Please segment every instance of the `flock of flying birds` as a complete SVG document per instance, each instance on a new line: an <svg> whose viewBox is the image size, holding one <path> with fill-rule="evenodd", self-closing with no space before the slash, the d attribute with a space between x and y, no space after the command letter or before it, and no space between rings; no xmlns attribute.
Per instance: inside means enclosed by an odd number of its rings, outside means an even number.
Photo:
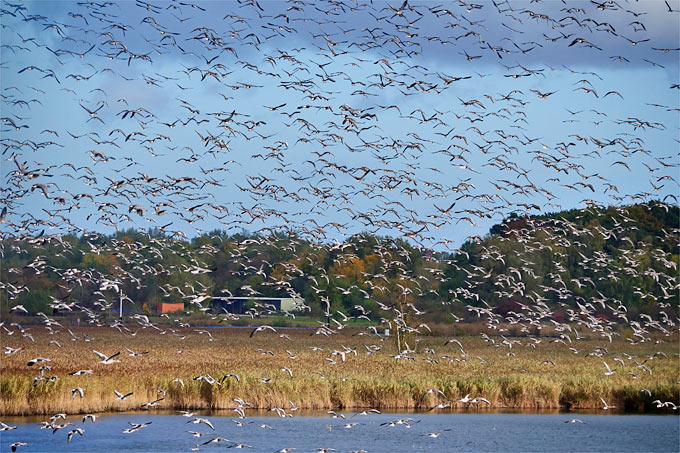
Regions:
<svg viewBox="0 0 680 453"><path fill-rule="evenodd" d="M623 238L636 226L623 204L656 200L666 210L678 203L678 81L648 91L663 98L641 100L647 94L619 79L629 68L677 78L678 51L656 28L677 27L678 2L581 1L476 3L460 0L450 3L328 1L236 2L96 2L58 3L59 7L2 2L2 143L3 173L0 230L3 240L22 240L34 247L61 246L67 254L66 232L86 235L94 252L113 251L133 269L112 277L92 270L54 269L69 288L85 284L97 287L102 298L89 307L53 300L55 310L81 310L93 325L105 325L106 295L117 294L125 281L140 284L142 275L181 272L197 274L212 272L199 257L187 256L192 265L147 264L147 258L178 251L178 240L209 229L252 230L262 236L243 240L232 256L246 272L261 273L268 284L299 298L288 280L306 273L288 261L283 279L251 265L243 251L255 241L278 246L277 234L283 232L313 241L351 262L355 249L337 239L359 231L404 237L424 248L448 250L514 211L522 216L578 205L594 208L615 203L622 220L614 228L596 227L601 235ZM661 249L650 251L632 241L614 272L612 256L597 251L581 263L603 279L617 278L617 272L653 278L661 294L639 294L659 304L660 316L631 319L614 293L577 301L568 309L570 323L553 323L568 349L580 336L569 324L575 323L611 341L617 321L633 329L632 343L648 341L650 332L673 335L678 321L665 313L678 294L677 262ZM507 319L494 312L474 291L491 275L488 267L467 268L468 284L441 296L444 304L463 303L494 331L503 321L539 327L552 313L545 296L553 291L564 301L574 299L570 287L599 284L592 277L565 281L556 273L540 291L527 291L531 264L507 268L496 280L500 297L522 296L528 303ZM362 294L386 293L384 273L395 271L406 284L398 286L393 297L427 294L425 280L446 278L435 265L426 276L412 276L408 270L409 251L387 239L374 246L384 272L366 276ZM592 232L567 222L529 220L526 228L507 240L521 242L525 252L540 254L546 243L573 244ZM379 303L385 322L403 331L422 333L430 327L406 322L423 314L415 304L404 310ZM164 233L148 245L111 240L96 246L97 232L122 230L128 226ZM164 293L177 292L202 311L208 311L212 287L162 287ZM328 314L344 318L316 331L330 337L352 317L332 310L322 282L313 282ZM509 260L498 248L488 247L480 258L491 266ZM28 289L11 284L5 268L2 286L12 301ZM644 359L630 355L631 374L652 372ZM39 255L26 268L38 274L52 264ZM47 358L35 358L29 364L43 367L38 380L46 379ZM19 326L2 325L4 337L16 332L31 336ZM45 427L56 430L67 427L56 415ZM143 316L136 317L140 326L163 330ZM116 357L95 352L103 364L116 363ZM595 316L599 308L610 311L612 322ZM267 314L272 308L260 303L252 314ZM639 254L649 254L653 265L642 267ZM409 359L414 351L407 347L394 359ZM39 319L49 329L57 322L44 314ZM468 395L461 404L489 403ZM242 287L242 294L256 296L258 288ZM139 423L124 431L131 434L147 425ZM213 245L205 245L201 253L216 253ZM349 350L328 359L343 361ZM516 340L501 337L509 350ZM359 318L371 314L359 304ZM677 240L677 227L665 239ZM615 373L605 361L603 373ZM27 310L13 303L13 313ZM678 409L672 401L657 404ZM69 430L68 440L83 428ZM19 350L5 346L5 355ZM84 393L75 387L72 398Z"/></svg>
<svg viewBox="0 0 680 453"><path fill-rule="evenodd" d="M77 2L61 11L31 11L32 5L3 3L3 160L8 162L4 176L2 221L12 233L109 231L142 226L180 237L209 229L291 232L324 242L358 231L404 236L425 247L452 248L464 238L460 232L476 232L511 213L536 214L581 204L620 204L656 199L677 203L677 90L677 82L650 91L657 99L642 98L636 80L628 93L620 77L635 77L636 69L650 76L649 85L677 76L678 49L662 44L677 37L677 8L654 3L597 1L476 4L459 0L450 5L335 2L316 4L294 1L262 5L254 0L233 4L151 3Z"/></svg>

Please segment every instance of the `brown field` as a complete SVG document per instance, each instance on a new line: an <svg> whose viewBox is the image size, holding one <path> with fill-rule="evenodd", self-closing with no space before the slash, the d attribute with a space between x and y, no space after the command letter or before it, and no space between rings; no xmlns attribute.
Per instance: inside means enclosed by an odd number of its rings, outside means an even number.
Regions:
<svg viewBox="0 0 680 453"><path fill-rule="evenodd" d="M396 343L392 338L384 339L352 332L340 333L327 338L307 330L286 330L290 340L268 330L249 338L251 329L209 329L214 341L194 328L166 329L164 335L153 329L139 329L135 336L109 327L70 328L79 340L73 340L65 327L51 335L41 326L33 326L28 330L34 339L34 343L17 331L11 336L3 332L2 346L23 347L17 354L3 355L0 367L0 415L52 414L57 412L82 413L139 409L145 403L160 397L158 386L168 393L154 408L169 409L226 409L235 407L234 398L240 397L256 408L289 407L289 400L302 409L427 409L447 400L453 401L452 408L463 408L465 404L454 401L467 395L487 398L492 408L553 409L559 408L594 409L603 407L600 398L621 410L636 411L657 410L653 400L680 402L679 342L677 337L635 344L615 338L613 343L596 336L566 345L544 337L534 348L529 345L535 342L528 337L509 338L518 341L509 347L500 336L492 337L495 345L475 336L459 336L465 355L454 343L443 346L447 337L421 337L412 341L417 352L408 354L412 359L395 359ZM58 380L33 383L40 365L27 366L27 362L37 356L52 359L44 377L58 376ZM200 375L210 375L218 380L228 373L238 373L241 383L229 377L220 385L193 379ZM100 364L92 349L110 355L120 351L119 362L109 365ZM355 349L357 354L347 353L345 362L330 353L343 347ZM122 402L116 399L113 389L133 395ZM435 394L422 398L430 387L442 390L447 398ZM94 370L94 375L74 376L67 374L84 369ZM72 397L71 388L84 388L84 398ZM599 346L609 350L601 358L590 354ZM124 347L137 352L150 351L145 355L130 357ZM614 374L606 377L603 361L609 364ZM380 346L379 351L368 355L366 346ZM635 361L645 364L649 371L637 367ZM486 410L488 406L481 404L471 410ZM292 370L292 378L281 368L285 366ZM313 346L321 347L324 351L312 351ZM286 350L298 357L292 360ZM615 357L622 359L625 365L615 361ZM640 391L648 388L652 396ZM48 343L57 340L61 347ZM266 384L259 378L271 378Z"/></svg>

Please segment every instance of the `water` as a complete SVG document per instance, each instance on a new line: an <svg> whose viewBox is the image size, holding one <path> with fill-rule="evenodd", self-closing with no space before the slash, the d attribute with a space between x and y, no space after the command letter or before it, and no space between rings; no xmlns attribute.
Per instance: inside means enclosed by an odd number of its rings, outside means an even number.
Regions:
<svg viewBox="0 0 680 453"><path fill-rule="evenodd" d="M426 451L446 452L459 451L576 451L580 452L597 451L662 451L677 452L680 448L679 418L675 416L631 415L480 413L420 414L374 414L351 417L353 413L346 413L347 420L334 419L325 414L280 418L268 416L252 416L245 419L246 425L239 428L233 421L237 418L202 414L214 424L214 432L207 425L186 423L192 419L181 416L139 412L133 413L100 415L96 422L83 424L81 417L68 417L67 421L75 424L52 434L52 430L40 429L40 422L47 417L4 417L3 422L17 426L16 430L0 432L0 452L10 451L9 445L17 441L27 442L29 446L19 447L18 452L98 451L115 452L187 451L219 435L231 441L200 445L200 451L221 451L238 443L252 445L242 451L273 452L285 448L295 448L295 452L316 451L320 448L332 448L338 451L397 452ZM153 423L131 434L122 434L123 430L130 427L129 423ZM83 436L74 435L70 443L66 441L68 430L81 426L86 430ZM408 425L400 424L393 427L384 424L401 418L412 418ZM208 434L198 439L185 431L200 431ZM564 423L576 417L585 423ZM359 424L347 430L343 425L350 422ZM434 432L441 432L436 438L426 435ZM260 427L265 424L272 428Z"/></svg>

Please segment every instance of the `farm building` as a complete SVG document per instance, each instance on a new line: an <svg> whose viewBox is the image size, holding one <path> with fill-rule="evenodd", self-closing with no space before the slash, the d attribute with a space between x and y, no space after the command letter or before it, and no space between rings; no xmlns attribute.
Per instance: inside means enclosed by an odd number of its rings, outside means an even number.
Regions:
<svg viewBox="0 0 680 453"><path fill-rule="evenodd" d="M301 310L304 305L304 300L300 298L287 298L265 297L213 297L212 302L213 308L217 310L223 308L229 312L235 314L244 314L248 308L256 304L271 305L273 310L283 312L292 312Z"/></svg>

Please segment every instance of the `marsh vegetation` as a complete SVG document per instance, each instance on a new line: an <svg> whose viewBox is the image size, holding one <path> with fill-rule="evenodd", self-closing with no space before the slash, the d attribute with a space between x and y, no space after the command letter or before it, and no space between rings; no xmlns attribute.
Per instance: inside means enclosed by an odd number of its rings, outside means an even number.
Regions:
<svg viewBox="0 0 680 453"><path fill-rule="evenodd" d="M458 401L467 395L486 398L492 405L474 404L469 410L484 410L488 408L554 408L591 409L603 407L600 398L622 410L657 410L653 400L680 401L678 337L632 345L616 336L610 345L597 338L576 339L568 348L560 337L457 336L462 348L456 343L443 344L451 337L421 336L413 339L410 351L399 353L394 339L363 335L364 330L351 330L326 337L309 330L262 331L250 337L251 329L209 329L160 327L162 335L156 329L138 329L135 335L109 327L69 329L53 329L54 335L40 327L26 328L35 341L19 336L5 336L5 344L24 349L4 357L0 366L0 414L11 415L124 411L142 408L145 403L164 397L154 408L193 409L230 409L239 405L233 399L240 398L259 409L289 408L291 402L300 409L429 409L442 402L451 401L451 408L467 408L469 404ZM49 358L43 377L59 376L57 380L36 380L39 365L27 366L28 361L36 357ZM120 352L117 363L102 365L93 350L109 355ZM133 394L124 400L119 400L112 390ZM85 397L72 396L72 388L82 387ZM423 397L429 388L440 389L445 395L431 394ZM92 374L70 375L80 370L92 370ZM132 358L126 348L137 353L149 351ZM606 362L614 372L606 377Z"/></svg>

